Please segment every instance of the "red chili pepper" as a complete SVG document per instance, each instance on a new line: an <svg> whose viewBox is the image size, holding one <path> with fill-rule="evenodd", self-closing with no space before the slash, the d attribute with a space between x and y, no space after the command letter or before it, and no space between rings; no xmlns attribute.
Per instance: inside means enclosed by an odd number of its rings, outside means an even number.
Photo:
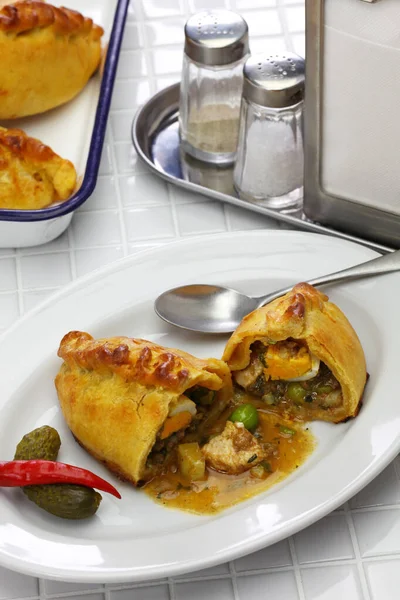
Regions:
<svg viewBox="0 0 400 600"><path fill-rule="evenodd" d="M0 487L21 487L33 485L52 484L58 483L75 484L93 488L109 493L120 499L121 496L114 486L88 470L60 462L43 460L17 460L13 461L0 462Z"/></svg>

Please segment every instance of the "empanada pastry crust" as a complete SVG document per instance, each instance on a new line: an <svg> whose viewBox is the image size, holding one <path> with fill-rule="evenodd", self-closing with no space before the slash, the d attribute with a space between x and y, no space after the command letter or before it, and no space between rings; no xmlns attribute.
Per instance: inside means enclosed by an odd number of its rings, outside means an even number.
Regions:
<svg viewBox="0 0 400 600"><path fill-rule="evenodd" d="M67 102L79 93L99 66L101 55L101 38L104 32L102 28L77 12L66 8L58 8L43 2L32 0L27 0L5 5L0 10L0 54L1 58L0 79L0 119L12 119L41 113Z"/></svg>
<svg viewBox="0 0 400 600"><path fill-rule="evenodd" d="M251 359L251 345L258 341L274 343L289 339L304 342L310 353L315 356L327 366L340 384L343 398L342 406L333 410L314 409L312 418L338 422L357 415L367 378L365 356L359 338L343 312L322 293L306 283L300 283L284 296L257 310L246 316L228 341L223 356L233 374L247 368Z"/></svg>
<svg viewBox="0 0 400 600"><path fill-rule="evenodd" d="M69 332L61 342L58 354L64 360L55 382L62 411L67 424L75 437L88 452L106 464L112 471L136 484L146 478L146 461L171 410L186 391L197 384L217 392L217 401L222 411L231 398L231 381L229 369L225 363L216 359L201 360L180 350L165 348L144 340L122 337L94 340L89 334L81 332Z"/></svg>
<svg viewBox="0 0 400 600"><path fill-rule="evenodd" d="M73 192L76 186L76 170L71 162L58 156L53 150L36 139L28 136L20 129L6 129L0 126L0 208L33 210L43 208L55 202L66 200Z"/></svg>

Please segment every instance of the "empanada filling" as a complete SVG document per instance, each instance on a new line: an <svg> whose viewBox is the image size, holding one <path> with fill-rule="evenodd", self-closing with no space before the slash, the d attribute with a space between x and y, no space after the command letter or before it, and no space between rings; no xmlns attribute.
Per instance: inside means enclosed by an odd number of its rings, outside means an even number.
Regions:
<svg viewBox="0 0 400 600"><path fill-rule="evenodd" d="M171 407L168 417L158 434L156 441L147 460L147 467L153 471L156 471L167 463L172 456L174 450L181 441L203 443L207 440L206 430L220 415L221 411L218 405L217 392L200 386L194 386L188 390L181 396L176 404Z"/></svg>
<svg viewBox="0 0 400 600"><path fill-rule="evenodd" d="M310 353L307 347L303 342L289 339L275 344L266 344L262 342L255 342L251 347L251 357L250 364L244 369L233 374L237 384L247 392L262 399L272 410L277 409L281 412L287 409L291 416L306 419L311 416L317 411L329 411L333 413L343 407L343 398L340 384L327 366Z"/></svg>

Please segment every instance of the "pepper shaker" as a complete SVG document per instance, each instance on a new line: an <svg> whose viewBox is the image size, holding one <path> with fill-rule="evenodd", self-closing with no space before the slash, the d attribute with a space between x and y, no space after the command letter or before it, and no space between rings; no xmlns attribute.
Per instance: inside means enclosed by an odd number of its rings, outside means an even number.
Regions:
<svg viewBox="0 0 400 600"><path fill-rule="evenodd" d="M244 68L244 78L237 157L234 172L234 185L240 197L276 210L285 209L296 210L301 207L303 198L304 159L303 138L303 104L305 80L305 61L299 56L289 52L279 54L260 54L251 56L246 62Z"/></svg>
<svg viewBox="0 0 400 600"><path fill-rule="evenodd" d="M228 10L215 10L199 13L189 18L185 26L185 45L180 93L179 122L181 147L185 152L198 159L216 164L232 164L235 160L238 139L240 108L243 79L243 66L249 52L247 24L241 16Z"/></svg>

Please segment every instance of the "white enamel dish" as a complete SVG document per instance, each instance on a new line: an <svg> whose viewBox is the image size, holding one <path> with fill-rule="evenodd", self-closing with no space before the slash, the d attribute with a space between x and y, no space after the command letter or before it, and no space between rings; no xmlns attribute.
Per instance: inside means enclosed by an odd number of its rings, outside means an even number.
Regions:
<svg viewBox="0 0 400 600"><path fill-rule="evenodd" d="M53 149L60 156L70 160L76 168L79 184L78 188L68 200L37 210L0 209L0 248L10 248L36 246L49 242L63 233L70 223L75 210L87 200L95 189L105 134L107 121L129 2L129 0L69 0L68 8L78 11L104 28L102 47L105 55L104 64L93 76L81 92L68 103L42 114L8 121L2 120L0 124L5 127L22 129L30 136L36 138ZM57 6L63 5L63 1L51 0Z"/></svg>
<svg viewBox="0 0 400 600"><path fill-rule="evenodd" d="M153 310L153 300L162 291L181 284L199 282L224 284L249 293L261 294L283 286L360 263L375 256L374 251L334 238L298 232L265 231L227 234L183 241L131 256L69 286L19 321L0 338L0 363L2 367L0 456L2 460L12 459L16 445L23 434L43 424L55 426L63 439L59 460L88 468L112 482L122 494L122 501L103 494L103 501L95 517L86 521L68 522L51 516L36 507L17 489L0 489L0 565L35 576L80 582L130 582L182 573L208 567L250 553L280 540L309 525L342 504L378 475L400 450L400 414L398 408L398 347L400 275L392 274L326 288L330 296L346 313L359 335L365 349L370 377L363 407L357 419L341 425L314 423L311 427L318 440L318 447L307 462L285 481L266 492L215 516L198 516L162 507L128 484L120 482L76 444L63 421L53 383L60 361L56 355L59 342L65 333L74 329L87 331L95 336L125 335L145 338L169 346L176 346L200 356L220 356L227 337L208 337L172 328L157 318Z"/></svg>

